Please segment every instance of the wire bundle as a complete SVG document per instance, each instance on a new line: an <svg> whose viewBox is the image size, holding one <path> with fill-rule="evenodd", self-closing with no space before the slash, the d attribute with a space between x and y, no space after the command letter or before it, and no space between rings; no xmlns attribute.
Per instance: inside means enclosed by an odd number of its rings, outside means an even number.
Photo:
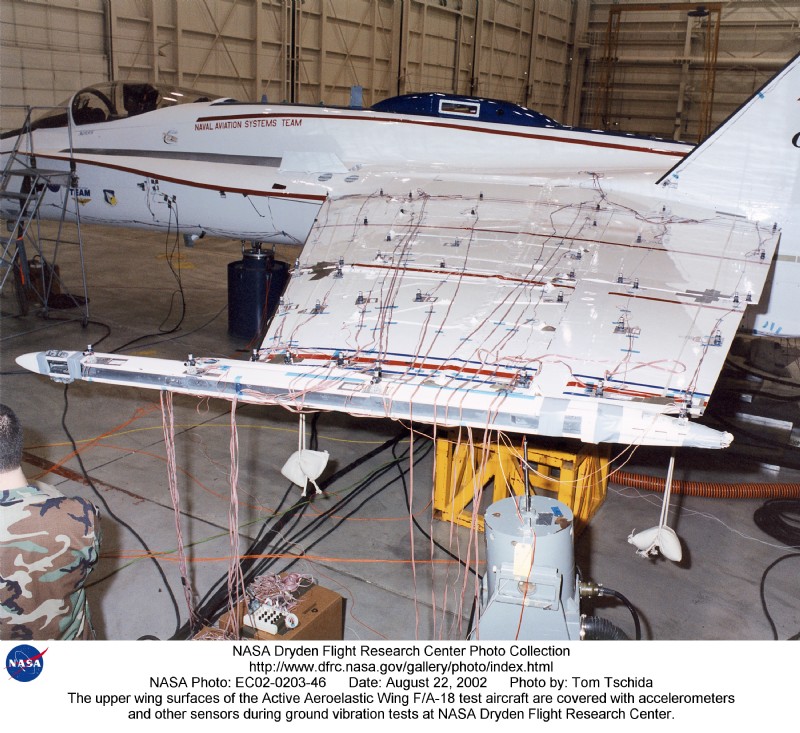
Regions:
<svg viewBox="0 0 800 733"><path fill-rule="evenodd" d="M256 601L259 606L265 604L282 609L287 612L292 610L298 603L298 591L314 585L314 580L311 575L298 573L289 573L282 577L278 574L271 573L258 576L247 586L247 594L249 599Z"/></svg>
<svg viewBox="0 0 800 733"><path fill-rule="evenodd" d="M784 544L794 549L800 549L800 499L772 499L764 503L760 508L755 511L753 518L757 526L763 531Z"/></svg>
<svg viewBox="0 0 800 733"><path fill-rule="evenodd" d="M243 552L240 566L245 585L266 572L293 546L303 541L369 488L369 495L305 548L306 552L325 538L371 499L398 480L395 476L382 485L376 486L377 481L393 470L403 470L399 463L406 457L402 456L381 466L361 480L348 494L309 522L304 528L297 528L311 501L305 497L281 513L281 508L290 494L296 487L290 484L280 502L273 521L265 521L259 533L248 549ZM225 609L228 596L226 583L217 581L198 605L197 612L202 623L211 624ZM395 445L406 435L404 430L341 469L320 483L320 487L324 490L365 462ZM191 634L191 628L187 623L176 630L173 639L185 638ZM280 570L285 573L298 561L292 560ZM315 443L315 423L312 422L311 445Z"/></svg>
<svg viewBox="0 0 800 733"><path fill-rule="evenodd" d="M800 499L774 499L765 502L754 514L754 521L759 528L772 537L794 549L800 549ZM783 555L771 563L763 572L760 584L760 597L763 610L771 629L774 641L779 639L777 628L768 610L765 591L767 576L772 569L786 560L800 558L800 553L793 553ZM789 638L795 640L800 639L800 632Z"/></svg>

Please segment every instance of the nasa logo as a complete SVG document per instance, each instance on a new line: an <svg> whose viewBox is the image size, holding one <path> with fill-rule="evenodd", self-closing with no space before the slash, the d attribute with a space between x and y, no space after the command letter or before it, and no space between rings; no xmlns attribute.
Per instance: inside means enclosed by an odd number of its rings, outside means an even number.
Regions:
<svg viewBox="0 0 800 733"><path fill-rule="evenodd" d="M25 644L21 644L11 649L6 660L6 670L11 678L21 682L28 682L37 678L43 670L43 657L47 650L40 652L35 647Z"/></svg>

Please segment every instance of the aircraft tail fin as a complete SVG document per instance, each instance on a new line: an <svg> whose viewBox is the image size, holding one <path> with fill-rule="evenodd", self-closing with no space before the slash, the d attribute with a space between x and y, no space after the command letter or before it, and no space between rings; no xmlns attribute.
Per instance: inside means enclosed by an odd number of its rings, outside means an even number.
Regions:
<svg viewBox="0 0 800 733"><path fill-rule="evenodd" d="M759 221L782 221L790 210L800 202L800 53L760 89L705 140L658 181L661 185L673 187L680 193L710 204L716 209L744 215Z"/></svg>

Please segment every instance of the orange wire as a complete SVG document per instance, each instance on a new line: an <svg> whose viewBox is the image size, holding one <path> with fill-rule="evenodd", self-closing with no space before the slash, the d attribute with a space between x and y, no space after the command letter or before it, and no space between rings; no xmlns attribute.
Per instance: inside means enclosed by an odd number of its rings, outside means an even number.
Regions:
<svg viewBox="0 0 800 733"><path fill-rule="evenodd" d="M157 409L157 405L151 405L148 407L142 407L136 408L132 417L120 424L97 436L89 442L70 452L50 467L32 478L38 480L49 473L62 466L73 457L87 449L94 446L103 439L113 434Z"/></svg>
<svg viewBox="0 0 800 733"><path fill-rule="evenodd" d="M248 554L239 556L239 560L260 559L294 559L307 560L315 562L364 563L404 564L409 564L413 562L421 564L453 564L459 561L452 559L435 559L425 560L374 558L354 558L319 556L289 553L265 553L263 554ZM101 553L101 557L105 559L121 559L130 560L147 559L155 557L170 562L178 562L179 558L171 556L172 550L170 554L157 552L145 553L127 553L119 552ZM230 556L223 555L215 557L200 557L192 558L190 562L204 563L221 562L226 562L230 561Z"/></svg>

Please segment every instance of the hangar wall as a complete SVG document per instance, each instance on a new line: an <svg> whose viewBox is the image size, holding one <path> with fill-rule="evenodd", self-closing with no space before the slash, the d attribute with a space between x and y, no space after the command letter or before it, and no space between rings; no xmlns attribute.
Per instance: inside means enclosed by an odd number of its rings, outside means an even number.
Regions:
<svg viewBox="0 0 800 733"><path fill-rule="evenodd" d="M242 99L349 105L351 85L362 86L365 106L395 94L432 90L502 98L533 107L566 123L696 140L703 136L703 120L721 121L749 94L800 49L800 0L778 3L767 0L731 0L703 5L718 14L688 16L699 4L603 0L226 0L1 0L0 5L0 82L3 94L3 128L17 124L22 112L8 109L8 104L55 105L83 86L108 79L161 81ZM710 37L714 46L713 70L709 61Z"/></svg>
<svg viewBox="0 0 800 733"><path fill-rule="evenodd" d="M665 2L649 3L609 0L592 0L586 37L588 47L585 82L583 86L580 125L667 136L676 139L696 141L712 130L800 50L800 3L765 0L738 0L705 3ZM706 108L710 116L705 131L701 127ZM619 23L613 28L608 21L616 15ZM707 14L697 12L701 6Z"/></svg>
<svg viewBox="0 0 800 733"><path fill-rule="evenodd" d="M564 119L570 52L578 6L565 0L377 0L53 0L1 0L0 11L2 30L2 81L4 104L55 105L83 86L106 79L162 81L243 99L348 105L351 85L362 86L365 106L395 94L431 90L499 97L532 106L556 117ZM5 109L7 117L20 114ZM3 119L3 128L15 122Z"/></svg>
<svg viewBox="0 0 800 733"><path fill-rule="evenodd" d="M24 118L23 112L8 105L52 105L60 103L77 90L87 85L109 79L105 3L101 0L87 0L77 3L73 0L1 0L0 5L0 86L2 101L0 125L5 129L18 125Z"/></svg>

